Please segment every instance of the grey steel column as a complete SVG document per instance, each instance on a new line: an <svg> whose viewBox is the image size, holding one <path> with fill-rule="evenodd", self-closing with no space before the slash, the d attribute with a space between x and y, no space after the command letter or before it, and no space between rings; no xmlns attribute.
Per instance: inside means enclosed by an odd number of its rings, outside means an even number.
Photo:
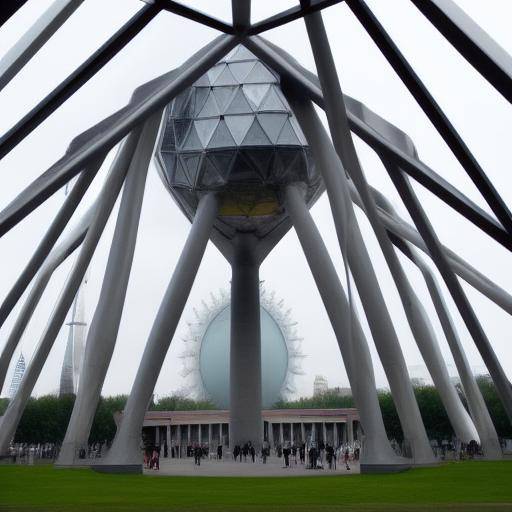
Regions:
<svg viewBox="0 0 512 512"><path fill-rule="evenodd" d="M321 13L317 12L304 17L325 101L326 112L334 146L346 170L354 182L363 202L367 216L374 231L387 263L391 270L396 267L397 257L387 236L386 232L379 219L376 208L358 159L350 132L344 100ZM390 364L401 368L400 375L394 375L389 381L396 402L405 435L411 442L414 458L419 462L433 462L434 458L408 376L404 359L388 314L389 326L395 340L395 353ZM340 182L345 189L345 201L348 195L344 170ZM352 210L351 203L345 207ZM333 168L325 171L332 173ZM403 303L407 302L401 297Z"/></svg>
<svg viewBox="0 0 512 512"><path fill-rule="evenodd" d="M438 283L432 271L415 250L402 241L402 245L397 245L404 253L421 271L426 283L447 340L459 374L470 412L479 435L479 440L486 459L496 459L502 457L502 452L498 437L487 407L481 393L466 356L448 308L445 303Z"/></svg>
<svg viewBox="0 0 512 512"><path fill-rule="evenodd" d="M218 202L215 194L211 193L201 198L190 232L153 324L131 392L123 414L123 418L117 432L108 459L109 464L122 466L141 465L140 440L144 416L149 403L165 357L200 265L218 209Z"/></svg>
<svg viewBox="0 0 512 512"><path fill-rule="evenodd" d="M140 128L132 132L124 142L113 165L113 170L109 175L102 191L99 204L86 235L76 262L55 307L21 383L20 387L15 397L11 400L0 425L0 454L5 453L15 432L26 404L35 385L57 335L63 324L67 313L79 288L102 233L122 186L135 148L140 135Z"/></svg>
<svg viewBox="0 0 512 512"><path fill-rule="evenodd" d="M481 293L488 298L505 311L512 315L512 296L501 287L479 271L473 267L466 261L447 247L441 244L440 246L448 260L454 272ZM377 204L379 216L387 231L393 233L397 236L411 243L421 250L426 254L430 256L429 250L421 236L414 227L398 216L396 212L388 210L382 201L386 202L384 196L371 186L371 190ZM349 182L351 198L354 203L364 210L363 204L352 182Z"/></svg>
<svg viewBox="0 0 512 512"><path fill-rule="evenodd" d="M259 262L255 256L254 244L258 241L250 234L237 236L234 245L234 255L232 263L231 298L230 373L230 446L243 445L250 440L258 451L263 439L261 420L261 412L262 406L260 308Z"/></svg>
<svg viewBox="0 0 512 512"><path fill-rule="evenodd" d="M76 183L67 197L35 251L31 258L2 303L0 307L0 327L2 326L14 307L25 291L29 284L36 274L59 238L86 192L101 166L103 162L104 156L102 156L80 173Z"/></svg>
<svg viewBox="0 0 512 512"><path fill-rule="evenodd" d="M311 103L298 102L289 96L290 103L312 150L315 161L324 179L342 254L346 254L368 321L378 352L389 382L405 436L414 448L414 459L417 464L430 463L435 460L426 433L408 374L406 365L396 333L369 256L356 220L348 189L345 171Z"/></svg>
<svg viewBox="0 0 512 512"><path fill-rule="evenodd" d="M487 367L496 387L498 395L510 420L512 421L512 387L469 301L443 252L438 238L415 194L409 182L400 169L390 162L386 162L386 167L390 176L393 181L418 229L425 241L435 263L445 282L483 360Z"/></svg>
<svg viewBox="0 0 512 512"><path fill-rule="evenodd" d="M13 355L40 299L54 271L82 242L85 237L88 228L93 214L94 206L86 212L79 223L48 256L37 275L28 296L23 305L0 355L0 391L2 388L6 374Z"/></svg>
<svg viewBox="0 0 512 512"><path fill-rule="evenodd" d="M392 449L387 438L378 400L371 357L366 340L355 311L351 309L336 271L320 234L305 203L299 184L288 186L285 192L285 208L290 216L335 333L345 366L353 394L367 437L363 458L366 464L395 464L400 463Z"/></svg>
<svg viewBox="0 0 512 512"><path fill-rule="evenodd" d="M90 431L106 374L109 366L116 342L120 323L134 254L147 174L161 120L161 112L150 118L145 124L133 156L126 179L106 269L98 303L88 332L83 364L77 396L58 460L59 465L72 465L78 450L87 444Z"/></svg>
<svg viewBox="0 0 512 512"><path fill-rule="evenodd" d="M64 23L74 12L81 4L84 0L56 0L36 21L4 56L0 61L0 92L18 72L36 53Z"/></svg>

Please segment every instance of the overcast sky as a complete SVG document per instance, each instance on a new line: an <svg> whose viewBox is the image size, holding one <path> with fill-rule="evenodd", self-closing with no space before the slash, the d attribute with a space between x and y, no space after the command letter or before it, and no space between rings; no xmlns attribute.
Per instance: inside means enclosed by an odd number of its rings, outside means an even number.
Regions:
<svg viewBox="0 0 512 512"><path fill-rule="evenodd" d="M136 86L175 67L217 35L214 31L164 11L126 48L1 162L0 210L26 186L61 156L72 138L125 104ZM408 0L367 0L463 137L507 203L512 206L511 145L512 107L450 46ZM409 134L415 142L421 159L483 208L489 210L474 185L344 3L322 11L344 92L359 100ZM103 390L104 394L128 393L131 387L149 330L190 226L170 197L152 164L149 172L135 257L116 348ZM0 133L5 132L143 5L139 0L87 0L0 94ZM348 385L347 378L334 335L293 229L283 238L261 267L261 278L291 310L303 340L304 374L296 380L299 395L310 395L315 374L326 375L330 385ZM416 189L442 241L508 291L512 292L511 254L417 184ZM159 395L167 394L185 385L181 374L186 322L193 320L193 309L211 294L229 288L230 268L213 244L209 244L182 318L166 358L155 391ZM61 190L1 239L0 298L4 298L64 199ZM377 243L364 216L358 210L358 218L391 313L408 366L424 363L412 336L396 290ZM511 336L512 318L468 285L462 283L508 375L512 379ZM495 40L512 54L512 4L502 0L456 0ZM55 274L20 344L29 360L74 260L72 256ZM264 34L273 42L283 47L307 68L316 71L302 20ZM31 0L0 29L0 55L4 54L50 4L52 0ZM86 315L90 322L98 297L117 211L112 214L90 268L90 276L86 291ZM410 219L376 155L359 140L355 141L368 181L387 195L404 218ZM34 391L38 394L57 391L67 332L63 327ZM342 279L343 265L325 194L311 210ZM453 361L425 286L416 269L399 255L415 288L429 314L447 363ZM252 0L252 21L265 18L297 3L285 0ZM231 22L230 0L191 0L184 3ZM483 363L451 300L446 296L471 364L481 368ZM361 316L371 349L378 386L388 385L365 320ZM109 156L84 201L87 206L98 192L113 155ZM25 296L0 330L0 348L5 342ZM85 210L82 206L71 223ZM3 391L8 390L10 374Z"/></svg>

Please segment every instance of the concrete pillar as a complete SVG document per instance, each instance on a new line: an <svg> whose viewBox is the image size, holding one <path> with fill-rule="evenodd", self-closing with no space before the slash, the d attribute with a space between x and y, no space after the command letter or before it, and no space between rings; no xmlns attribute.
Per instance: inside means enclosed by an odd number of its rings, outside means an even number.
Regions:
<svg viewBox="0 0 512 512"><path fill-rule="evenodd" d="M156 426L155 429L155 445L160 445L160 426Z"/></svg>
<svg viewBox="0 0 512 512"><path fill-rule="evenodd" d="M327 441L327 433L326 426L325 422L322 422L322 429L323 439L324 445Z"/></svg>
<svg viewBox="0 0 512 512"><path fill-rule="evenodd" d="M208 426L208 444L211 449L212 443L212 424L209 423Z"/></svg>
<svg viewBox="0 0 512 512"><path fill-rule="evenodd" d="M338 445L338 424L339 423L335 422L333 424L333 439L334 447L337 447Z"/></svg>
<svg viewBox="0 0 512 512"><path fill-rule="evenodd" d="M170 458L172 441L171 436L171 426L170 424L166 426L166 439L168 450L168 455Z"/></svg>
<svg viewBox="0 0 512 512"><path fill-rule="evenodd" d="M346 424L347 426L347 442L351 445L353 445L354 441L353 422L353 421L351 417L349 417Z"/></svg>
<svg viewBox="0 0 512 512"><path fill-rule="evenodd" d="M279 443L282 447L284 443L284 438L283 425L281 421L279 424Z"/></svg>
<svg viewBox="0 0 512 512"><path fill-rule="evenodd" d="M262 408L261 387L261 352L259 263L255 258L255 245L257 241L253 235L239 234L234 241L234 254L232 262L231 301L230 377L230 446L242 445L250 440L257 450L261 449L262 437L262 429L261 412Z"/></svg>
<svg viewBox="0 0 512 512"><path fill-rule="evenodd" d="M220 423L219 426L219 444L224 444L222 429L222 423Z"/></svg>
<svg viewBox="0 0 512 512"><path fill-rule="evenodd" d="M190 445L191 443L191 426L189 423L187 426L187 445Z"/></svg>
<svg viewBox="0 0 512 512"><path fill-rule="evenodd" d="M290 437L291 443L293 446L294 442L294 424L292 423L290 423Z"/></svg>
<svg viewBox="0 0 512 512"><path fill-rule="evenodd" d="M211 193L201 197L190 232L163 299L151 330L133 386L124 411L123 420L116 434L108 459L108 463L117 466L141 464L139 447L141 430L146 409L149 403L164 360L194 281L207 244L218 208L218 202L215 194Z"/></svg>
<svg viewBox="0 0 512 512"><path fill-rule="evenodd" d="M306 440L305 437L305 431L304 424L305 423L301 422L301 441L303 444Z"/></svg>
<svg viewBox="0 0 512 512"><path fill-rule="evenodd" d="M78 392L58 460L58 465L69 465L74 463L77 450L86 445L107 372L115 346L123 309L134 254L147 174L162 116L160 111L146 122L129 166L109 255L99 299L87 336Z"/></svg>

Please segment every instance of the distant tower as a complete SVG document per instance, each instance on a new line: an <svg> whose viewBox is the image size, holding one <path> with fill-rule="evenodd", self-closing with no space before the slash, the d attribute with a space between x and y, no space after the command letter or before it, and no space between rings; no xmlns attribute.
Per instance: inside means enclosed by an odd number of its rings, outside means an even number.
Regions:
<svg viewBox="0 0 512 512"><path fill-rule="evenodd" d="M323 376L319 375L316 375L315 378L313 386L313 396L319 396L326 393L328 390L328 383L327 379Z"/></svg>
<svg viewBox="0 0 512 512"><path fill-rule="evenodd" d="M17 392L25 371L26 366L24 357L22 353L20 353L20 356L17 362L14 372L12 380L10 386L8 395L11 400L15 396Z"/></svg>
<svg viewBox="0 0 512 512"><path fill-rule="evenodd" d="M71 316L71 320L67 324L69 327L68 337L61 373L59 395L76 394L82 365L87 325L84 314L84 290L87 283L87 274L81 285L73 303Z"/></svg>

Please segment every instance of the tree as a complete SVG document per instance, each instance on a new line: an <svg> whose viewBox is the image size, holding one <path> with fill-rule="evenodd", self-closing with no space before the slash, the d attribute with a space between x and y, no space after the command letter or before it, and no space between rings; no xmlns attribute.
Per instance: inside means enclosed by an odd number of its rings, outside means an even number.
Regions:
<svg viewBox="0 0 512 512"><path fill-rule="evenodd" d="M494 383L489 375L481 375L477 377L477 382L494 424L499 437L504 438L512 438L512 424L508 418L504 408L496 390Z"/></svg>
<svg viewBox="0 0 512 512"><path fill-rule="evenodd" d="M0 398L0 416L2 416L7 408L9 401L9 399L7 398Z"/></svg>
<svg viewBox="0 0 512 512"><path fill-rule="evenodd" d="M126 405L127 399L127 395L115 395L117 396L105 397L101 397L97 407L91 430L89 437L89 443L96 443L111 442L115 435L117 429L114 417L114 414L122 411Z"/></svg>

